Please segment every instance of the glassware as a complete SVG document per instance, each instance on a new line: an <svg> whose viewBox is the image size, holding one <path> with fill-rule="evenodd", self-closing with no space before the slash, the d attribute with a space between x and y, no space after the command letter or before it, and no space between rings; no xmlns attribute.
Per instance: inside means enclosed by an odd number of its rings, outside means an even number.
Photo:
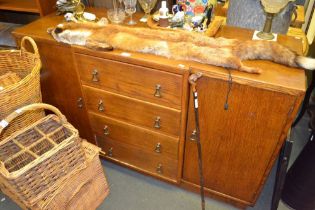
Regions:
<svg viewBox="0 0 315 210"><path fill-rule="evenodd" d="M293 0L261 0L261 2L264 8L265 12L269 13L273 13L274 14L279 13L281 9L282 9L291 1Z"/></svg>
<svg viewBox="0 0 315 210"><path fill-rule="evenodd" d="M107 12L108 19L113 23L115 24L119 24L123 22L125 18L125 13L124 9L118 8L118 9L114 10L116 9L109 9Z"/></svg>
<svg viewBox="0 0 315 210"><path fill-rule="evenodd" d="M136 23L137 22L132 19L132 14L136 12L136 6L137 0L124 0L125 8L125 12L130 15L130 19L128 23L126 24L131 25L135 25Z"/></svg>
<svg viewBox="0 0 315 210"><path fill-rule="evenodd" d="M139 2L141 6L145 13L145 15L139 20L142 22L147 22L147 20L149 16L151 11L154 7L157 1L158 0L139 0Z"/></svg>

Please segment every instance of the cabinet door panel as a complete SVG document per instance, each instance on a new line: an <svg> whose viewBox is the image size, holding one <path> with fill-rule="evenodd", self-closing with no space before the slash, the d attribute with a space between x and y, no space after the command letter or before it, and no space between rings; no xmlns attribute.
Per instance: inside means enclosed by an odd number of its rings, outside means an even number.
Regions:
<svg viewBox="0 0 315 210"><path fill-rule="evenodd" d="M228 99L229 109L224 111L224 106L228 89L228 83L222 80L205 77L202 77L198 82L198 88L200 120L201 140L203 156L203 169L206 188L252 203L256 198L256 194L259 193L264 181L265 176L270 172L270 161L274 161L279 145L285 139L280 139L286 120L295 101L295 97L277 92L269 91L234 83ZM197 152L197 146L195 142L190 140L191 133L195 128L194 116L192 100L190 100L187 132L186 136L183 179L191 183L199 184Z"/></svg>
<svg viewBox="0 0 315 210"><path fill-rule="evenodd" d="M43 102L51 104L57 107L67 118L70 123L80 131L80 136L87 139L93 143L95 143L92 137L87 115L84 106L80 108L78 105L78 99L83 98L79 80L74 65L71 47L62 46L55 44L49 44L36 40L39 50L42 62L41 79L41 86L43 98Z"/></svg>

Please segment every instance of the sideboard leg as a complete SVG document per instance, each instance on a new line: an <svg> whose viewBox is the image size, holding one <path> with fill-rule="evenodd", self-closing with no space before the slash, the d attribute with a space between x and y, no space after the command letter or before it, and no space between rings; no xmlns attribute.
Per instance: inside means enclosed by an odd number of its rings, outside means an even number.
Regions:
<svg viewBox="0 0 315 210"><path fill-rule="evenodd" d="M281 196L287 171L289 161L292 149L293 143L293 141L291 141L291 137L290 134L289 134L286 141L285 141L283 146L282 147L279 157L277 169L275 183L273 193L272 201L271 206L271 210L277 210L280 200Z"/></svg>

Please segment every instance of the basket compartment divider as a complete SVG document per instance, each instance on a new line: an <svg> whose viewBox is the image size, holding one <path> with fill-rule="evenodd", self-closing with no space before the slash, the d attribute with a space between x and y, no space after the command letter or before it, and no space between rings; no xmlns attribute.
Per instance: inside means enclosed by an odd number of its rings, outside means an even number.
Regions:
<svg viewBox="0 0 315 210"><path fill-rule="evenodd" d="M33 128L41 134L41 135L45 136L45 140L46 138L53 146L54 147L57 145L54 141L50 139L48 135L44 133L39 129L36 127ZM57 128L59 129L63 128L61 127L62 128ZM37 143L40 141L36 142Z"/></svg>

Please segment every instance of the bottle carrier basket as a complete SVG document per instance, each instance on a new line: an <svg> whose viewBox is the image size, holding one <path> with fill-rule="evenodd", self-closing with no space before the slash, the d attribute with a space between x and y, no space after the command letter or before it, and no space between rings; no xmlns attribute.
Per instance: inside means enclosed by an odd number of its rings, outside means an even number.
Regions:
<svg viewBox="0 0 315 210"><path fill-rule="evenodd" d="M74 173L79 170L86 167L86 159L81 145L81 141L79 137L78 132L55 107L47 104L31 104L15 111L0 122L0 135L8 125L17 117L29 111L34 111L40 109L46 109L52 111L54 114L49 115L39 120L31 125L16 132L0 142L0 188L4 191L10 191L15 198L26 205L30 207L49 194L54 194L59 184L64 180L70 177Z"/></svg>
<svg viewBox="0 0 315 210"><path fill-rule="evenodd" d="M109 187L99 158L99 154L100 148L94 145L87 142L86 140L81 143L85 153L87 163L87 167L78 171L70 177L62 182L58 187L54 194L50 194L38 201L35 205L31 206L26 205L19 200L16 199L12 192L8 191L8 189L3 190L4 193L13 199L22 209L27 210L58 210L56 209L68 210L72 209L79 210L95 210L103 201L109 193Z"/></svg>
<svg viewBox="0 0 315 210"><path fill-rule="evenodd" d="M41 103L40 78L40 74L41 62L37 46L33 39L29 37L24 37L21 42L21 50L1 50L0 53L0 120L4 118L15 110L23 106L33 103ZM33 123L42 118L44 114L42 110L35 110L19 117L14 120L2 135L0 135L0 141L15 131ZM28 52L26 49L26 41L30 42L34 52Z"/></svg>

